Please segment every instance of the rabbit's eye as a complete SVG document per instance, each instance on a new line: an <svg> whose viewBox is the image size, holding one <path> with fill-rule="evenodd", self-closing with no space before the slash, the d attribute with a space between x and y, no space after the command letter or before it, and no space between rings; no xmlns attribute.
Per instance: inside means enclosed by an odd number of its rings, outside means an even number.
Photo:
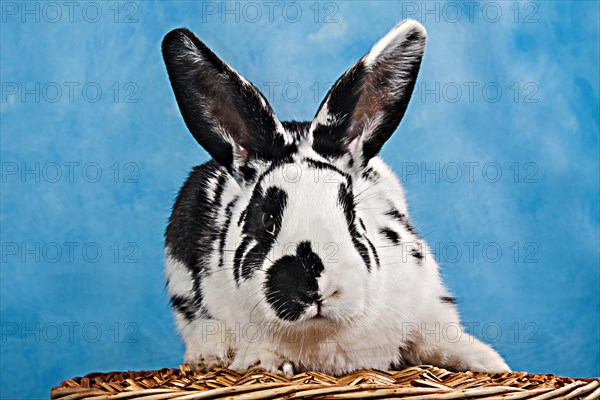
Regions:
<svg viewBox="0 0 600 400"><path fill-rule="evenodd" d="M271 214L264 213L262 216L262 222L263 226L267 233L274 235L275 231L275 219L273 215Z"/></svg>

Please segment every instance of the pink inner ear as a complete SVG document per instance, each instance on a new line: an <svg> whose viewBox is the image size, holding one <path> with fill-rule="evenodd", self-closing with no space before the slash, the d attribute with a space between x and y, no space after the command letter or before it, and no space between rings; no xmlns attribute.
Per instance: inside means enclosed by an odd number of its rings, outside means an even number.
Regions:
<svg viewBox="0 0 600 400"><path fill-rule="evenodd" d="M358 141L360 137L360 135L358 135L349 143L348 148L351 154L355 154L358 143Z"/></svg>
<svg viewBox="0 0 600 400"><path fill-rule="evenodd" d="M248 152L245 147L241 146L241 145L236 143L236 152L239 158L242 163L246 163L248 160Z"/></svg>
<svg viewBox="0 0 600 400"><path fill-rule="evenodd" d="M348 137L351 139L348 145L348 149L350 153L354 155L357 149L359 140L362 135L363 130L367 120L367 116L363 115L358 119L352 121L348 130Z"/></svg>

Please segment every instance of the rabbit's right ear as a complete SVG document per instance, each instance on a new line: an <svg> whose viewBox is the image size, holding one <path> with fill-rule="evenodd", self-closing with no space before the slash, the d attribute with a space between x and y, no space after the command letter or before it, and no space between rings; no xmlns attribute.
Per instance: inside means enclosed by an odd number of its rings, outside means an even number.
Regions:
<svg viewBox="0 0 600 400"><path fill-rule="evenodd" d="M240 177L247 162L256 159L271 161L284 157L293 141L287 134L264 97L255 87L219 58L189 30L183 28L170 31L165 37L162 44L162 52L172 86L181 112L185 122L197 142L219 163L228 169L235 178Z"/></svg>

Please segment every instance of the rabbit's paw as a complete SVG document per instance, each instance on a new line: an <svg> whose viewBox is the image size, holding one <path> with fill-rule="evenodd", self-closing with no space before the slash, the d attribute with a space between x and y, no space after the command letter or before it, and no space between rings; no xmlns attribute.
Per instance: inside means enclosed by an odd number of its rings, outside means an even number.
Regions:
<svg viewBox="0 0 600 400"><path fill-rule="evenodd" d="M184 362L190 365L193 370L198 370L202 371L207 372L215 368L227 368L231 361L227 356L221 355L212 354L212 355L201 353L203 352L192 350L187 350L184 356Z"/></svg>
<svg viewBox="0 0 600 400"><path fill-rule="evenodd" d="M275 373L289 377L294 374L294 365L284 357L274 352L268 350L264 350L259 352L255 352L236 355L234 360L230 367L233 370L241 372L253 367L262 368L270 372Z"/></svg>
<svg viewBox="0 0 600 400"><path fill-rule="evenodd" d="M493 348L471 336L467 335L468 339L460 342L451 349L450 354L446 354L446 364L450 367L460 371L473 371L491 373L507 372L511 371L509 367L504 360Z"/></svg>
<svg viewBox="0 0 600 400"><path fill-rule="evenodd" d="M499 354L492 350L487 352L467 355L463 355L463 359L457 365L458 369L475 371L480 372L492 373L507 372L511 371L509 367Z"/></svg>

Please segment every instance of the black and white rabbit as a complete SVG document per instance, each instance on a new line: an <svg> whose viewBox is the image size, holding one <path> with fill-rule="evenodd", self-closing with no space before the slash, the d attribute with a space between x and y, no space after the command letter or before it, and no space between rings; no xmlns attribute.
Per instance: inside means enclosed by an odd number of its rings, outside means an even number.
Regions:
<svg viewBox="0 0 600 400"><path fill-rule="evenodd" d="M184 360L195 368L228 367L239 370L255 366L286 374L311 369L337 375L363 368L387 369L416 364L430 364L457 370L506 371L510 369L498 353L462 330L454 301L442 283L435 260L409 221L403 190L393 172L377 155L404 115L416 81L426 42L426 31L417 21L407 20L398 24L367 53L339 78L321 104L312 122L280 122L259 90L221 60L187 29L174 29L163 39L162 50L172 86L185 123L198 143L212 156L212 160L194 168L177 197L166 233L166 266L167 286L178 327L186 346Z"/></svg>

